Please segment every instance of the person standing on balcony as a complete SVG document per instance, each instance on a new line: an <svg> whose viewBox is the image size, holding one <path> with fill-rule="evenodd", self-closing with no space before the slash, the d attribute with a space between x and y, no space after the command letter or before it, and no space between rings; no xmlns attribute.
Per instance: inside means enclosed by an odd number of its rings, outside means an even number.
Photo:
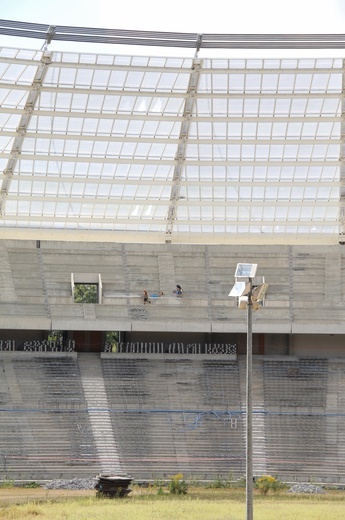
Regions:
<svg viewBox="0 0 345 520"><path fill-rule="evenodd" d="M183 291L182 287L178 284L176 286L176 290L173 292L176 294L177 298L181 298L182 296Z"/></svg>
<svg viewBox="0 0 345 520"><path fill-rule="evenodd" d="M143 296L144 304L149 303L151 303L150 299L149 301L149 296L147 290L145 289L143 293Z"/></svg>

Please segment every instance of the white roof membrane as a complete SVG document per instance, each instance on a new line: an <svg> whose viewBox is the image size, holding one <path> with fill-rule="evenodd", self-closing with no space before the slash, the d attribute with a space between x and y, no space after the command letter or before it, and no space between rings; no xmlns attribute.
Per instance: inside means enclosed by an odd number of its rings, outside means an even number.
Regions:
<svg viewBox="0 0 345 520"><path fill-rule="evenodd" d="M342 181L343 63L341 59L182 59L101 55L8 49L0 49L0 167L2 172L0 235L47 237L47 233L60 230L64 239L116 241L234 242L297 242L305 240L321 243L337 243L342 232Z"/></svg>

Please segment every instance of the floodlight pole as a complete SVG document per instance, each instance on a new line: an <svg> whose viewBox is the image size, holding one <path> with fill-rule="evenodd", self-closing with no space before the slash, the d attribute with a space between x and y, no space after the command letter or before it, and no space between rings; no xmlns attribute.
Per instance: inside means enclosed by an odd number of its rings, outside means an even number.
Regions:
<svg viewBox="0 0 345 520"><path fill-rule="evenodd" d="M246 376L246 520L253 520L253 437L252 424L253 420L252 391L252 321L253 299L254 297L255 309L258 309L258 302L262 300L267 289L268 285L264 283L258 286L253 286L253 282L256 272L258 264L244 263L238 263L235 272L235 284L228 295L239 298L238 303L239 307L243 309L243 303L246 302L247 310L247 353ZM248 284L242 281L238 282L238 279L248 278Z"/></svg>
<svg viewBox="0 0 345 520"><path fill-rule="evenodd" d="M252 308L253 306L252 301L253 279L249 277L250 290L249 288L247 303L247 354L246 377L246 520L253 520L253 450L252 415Z"/></svg>

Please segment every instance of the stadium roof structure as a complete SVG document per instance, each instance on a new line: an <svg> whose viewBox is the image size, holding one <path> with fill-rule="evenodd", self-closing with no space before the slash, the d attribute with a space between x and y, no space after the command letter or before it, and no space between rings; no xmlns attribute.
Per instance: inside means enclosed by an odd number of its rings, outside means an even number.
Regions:
<svg viewBox="0 0 345 520"><path fill-rule="evenodd" d="M46 38L42 50L0 48L0 157L1 185L0 208L0 238L119 242L270 244L336 244L344 241L344 62L342 58L254 59L198 58L200 45L226 48L240 46L237 38L190 36L177 40L197 50L192 58L154 57L48 51L49 40L61 33L55 28L38 26L32 38ZM317 37L306 39L267 37L259 42L250 34L241 46L288 48L288 43L311 48L344 47L345 38ZM14 28L0 20L0 34L25 35L26 26ZM73 28L76 34L85 41L85 30ZM71 29L65 39L73 40ZM162 42L162 33L157 33L157 41ZM90 30L87 38L96 38ZM142 42L149 38L141 33Z"/></svg>

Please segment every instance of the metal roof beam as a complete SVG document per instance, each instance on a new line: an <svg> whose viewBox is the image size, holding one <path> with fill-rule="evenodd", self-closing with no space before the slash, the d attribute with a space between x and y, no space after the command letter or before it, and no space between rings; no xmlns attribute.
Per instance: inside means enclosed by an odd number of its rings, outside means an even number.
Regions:
<svg viewBox="0 0 345 520"><path fill-rule="evenodd" d="M180 186L189 187L207 187L211 189L217 187L250 187L255 188L259 187L298 188L310 187L319 188L341 187L344 184L339 180L321 180L312 178L307 180L300 180L294 179L282 181L278 178L274 180L259 179L245 180L234 180L230 178L226 180L218 180L214 179L206 180L200 180L180 181ZM81 177L59 176L40 174L36 173L16 174L16 180L30 182L52 182L66 184L84 184L86 183L98 185L117 185L122 186L126 185L141 186L152 186L152 179L140 178L117 178ZM154 181L156 186L174 186L173 180L164 179L157 177Z"/></svg>
<svg viewBox="0 0 345 520"><path fill-rule="evenodd" d="M345 94L336 89L330 91L328 90L318 92L302 91L295 92L293 91L282 91L262 92L258 91L246 92L232 91L204 93L199 91L197 95L198 99L224 99L225 96L231 96L231 99L284 99L286 100L303 99L307 100L312 99L342 99ZM49 93L90 95L131 97L140 98L147 98L188 99L188 93L179 91L164 91L126 90L110 88L84 88L59 86L53 87L44 85L44 91ZM0 88L3 89L18 91L34 90L34 87L21 84L10 84L0 81ZM179 69L177 73L182 74L183 70ZM329 73L336 74L333 68ZM161 73L167 72L166 67ZM209 74L215 74L213 69ZM246 75L246 70L241 73ZM253 72L247 70L248 74ZM312 73L316 73L314 69ZM264 73L267 73L266 68Z"/></svg>
<svg viewBox="0 0 345 520"><path fill-rule="evenodd" d="M67 228L74 224L82 226L86 224L102 224L105 226L130 226L134 225L143 226L150 228L162 227L166 225L166 219L155 219L153 223L151 216L140 218L127 218L107 217L107 219L100 217L68 216L68 220L64 214L63 216L57 215L7 215L2 218L7 222L22 222L27 223L28 219L33 222L43 222L47 225L48 223L57 224L61 223ZM308 228L316 228L324 226L330 228L335 228L335 220L321 219L316 219L312 221L299 219L294 220L264 219L251 219L250 221L242 219L219 219L215 220L207 219L184 219L180 219L177 228L185 227L206 226L212 228L219 226L224 226L229 227L234 226L239 227L278 226L283 228L300 226Z"/></svg>
<svg viewBox="0 0 345 520"><path fill-rule="evenodd" d="M17 161L20 155L26 132L29 124L33 109L38 98L42 84L47 68L51 62L51 54L43 51L41 61L38 65L32 84L32 90L30 90L23 110L24 111L19 122L16 132L16 136L13 141L12 147L8 161L4 171L5 178L1 184L0 193L0 215L4 215L6 199L10 188L11 181Z"/></svg>
<svg viewBox="0 0 345 520"><path fill-rule="evenodd" d="M293 200L290 198L271 199L267 198L265 201L252 199L243 197L239 200L235 198L219 199L214 200L212 197L203 199L178 200L178 192L176 186L173 186L172 196L176 196L176 206L191 207L215 207L224 208L225 212L228 207L241 207L244 205L247 207L267 207L272 208L287 207L300 207L302 203L304 207L313 207L318 208L339 207L339 203L338 199L334 200L326 199L309 199L303 198ZM34 195L36 194L24 195L11 195L10 199L11 201L51 203L60 204L72 204L95 205L95 197L89 197L65 196L60 194L54 195ZM125 198L103 197L97 197L97 206L159 206L168 207L169 199ZM173 214L173 209L170 204L168 210L169 214Z"/></svg>
<svg viewBox="0 0 345 520"><path fill-rule="evenodd" d="M277 145L315 145L342 144L342 139L319 137L314 137L278 138L247 138L244 136L241 138L194 138L188 137L188 145L194 144L201 145L207 144L216 145L222 144L227 145L268 145L272 146ZM143 136L129 137L125 135L118 135L74 134L39 132L35 133L31 132L26 132L26 138L52 141L52 139L68 141L113 142L143 143L154 144L158 143L163 144L179 144L179 139L171 137L147 137ZM1 136L14 137L18 136L16 131L1 131Z"/></svg>
<svg viewBox="0 0 345 520"><path fill-rule="evenodd" d="M219 34L205 33L207 34L152 31L142 31L96 28L90 28L67 26L58 26L8 20L0 20L0 34L19 37L43 39L46 43L50 43L53 38L55 40L130 45L176 47L195 48L197 53L202 48L226 49L231 48L248 48L255 49L272 48L276 49L291 48L319 49L334 48L345 48L345 34Z"/></svg>
<svg viewBox="0 0 345 520"><path fill-rule="evenodd" d="M193 122L226 122L230 123L243 122L264 122L268 123L281 122L293 123L298 122L304 123L309 122L339 122L341 117L335 116L310 116L306 114L301 116L296 116L292 114L284 116L225 116L217 115L193 116ZM131 113L125 114L100 112L87 112L87 119L109 119L114 120L114 116L118 120L156 121L181 122L181 115L152 115ZM33 115L38 116L46 116L56 118L80 118L85 119L85 111L78 112L74 111L58 110L33 110ZM0 113L11 114L25 114L24 109L8 108L0 107Z"/></svg>
<svg viewBox="0 0 345 520"><path fill-rule="evenodd" d="M120 158L116 156L101 157L97 156L64 156L62 159L60 155L50 155L35 153L37 154L26 154L22 153L18 155L18 160L37 161L37 160L48 161L53 161L56 163L87 163L139 165L174 166L179 163L177 159L156 159L144 157L140 158L136 157ZM280 160L224 160L206 160L190 159L183 162L184 166L211 167L217 167L222 166L226 167L235 166L265 166L278 167L289 166L294 167L301 166L308 167L317 166L326 167L324 166L339 167L342 161L336 159L332 160L287 160L284 159ZM0 153L0 158L11 159L11 155L6 153Z"/></svg>

